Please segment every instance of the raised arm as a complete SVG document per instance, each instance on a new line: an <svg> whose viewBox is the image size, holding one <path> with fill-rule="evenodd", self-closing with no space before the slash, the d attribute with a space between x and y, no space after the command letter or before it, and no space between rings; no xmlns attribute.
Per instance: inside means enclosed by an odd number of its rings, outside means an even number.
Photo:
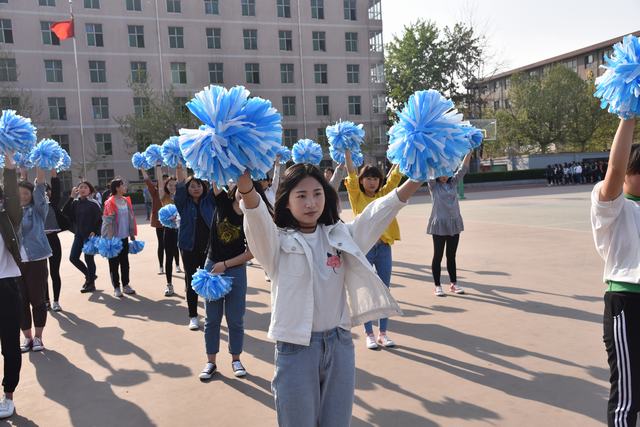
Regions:
<svg viewBox="0 0 640 427"><path fill-rule="evenodd" d="M16 229L20 226L22 217L22 211L19 199L17 181L17 174L15 165L13 158L14 153L7 151L5 154L5 164L3 174L4 206L13 225Z"/></svg>
<svg viewBox="0 0 640 427"><path fill-rule="evenodd" d="M157 185L157 189L158 195L161 200L164 196L164 192L165 180L163 177L162 169L160 165L157 165L155 170ZM152 190L149 188L150 193L153 195Z"/></svg>
<svg viewBox="0 0 640 427"><path fill-rule="evenodd" d="M602 185L599 194L600 201L610 201L619 197L623 190L623 186L628 165L629 159L636 121L633 118L628 120L621 120L619 125L611 147L609 158L608 168Z"/></svg>
<svg viewBox="0 0 640 427"><path fill-rule="evenodd" d="M380 195L385 195L389 193L393 190L398 187L403 176L399 169L398 165L393 165L388 174L387 179L385 184L379 191Z"/></svg>
<svg viewBox="0 0 640 427"><path fill-rule="evenodd" d="M453 178L452 181L457 182L463 178L465 176L469 169L470 160L471 160L472 153L470 150L470 152L466 154L461 164L458 168L454 174L452 178Z"/></svg>
<svg viewBox="0 0 640 427"><path fill-rule="evenodd" d="M272 177L272 181L271 188L273 192L274 195L277 194L278 186L279 188L280 178L280 172L281 168L280 161L280 156L278 155L275 160L274 165L274 172Z"/></svg>
<svg viewBox="0 0 640 427"><path fill-rule="evenodd" d="M36 168L37 178L35 188L33 192L33 198L34 210L44 221L46 217L49 208L46 196L45 175L45 171L40 168Z"/></svg>
<svg viewBox="0 0 640 427"><path fill-rule="evenodd" d="M352 158L350 150L346 150L345 153L345 162L348 174L350 175L355 174L357 174L357 169L354 164Z"/></svg>
<svg viewBox="0 0 640 427"><path fill-rule="evenodd" d="M338 191L340 187L340 183L341 183L345 176L344 172L346 168L344 163L340 163L336 168L329 183L336 191Z"/></svg>
<svg viewBox="0 0 640 427"><path fill-rule="evenodd" d="M183 182L186 180L186 174L184 169L181 163L178 163L177 167L176 168L176 179L178 183Z"/></svg>

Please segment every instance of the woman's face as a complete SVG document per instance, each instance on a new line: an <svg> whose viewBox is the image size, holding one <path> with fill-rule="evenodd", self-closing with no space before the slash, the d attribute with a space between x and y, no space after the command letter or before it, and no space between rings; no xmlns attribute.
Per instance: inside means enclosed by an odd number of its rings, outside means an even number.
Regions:
<svg viewBox="0 0 640 427"><path fill-rule="evenodd" d="M287 207L300 226L304 228L308 228L315 227L324 210L325 204L325 195L323 187L319 181L309 176L301 180L297 186L293 188L289 195Z"/></svg>
<svg viewBox="0 0 640 427"><path fill-rule="evenodd" d="M360 181L361 184L367 194L374 194L378 191L380 184L380 179L377 177L363 177Z"/></svg>
<svg viewBox="0 0 640 427"><path fill-rule="evenodd" d="M445 183L448 181L449 177L445 176L440 176L442 177L438 177L437 179L439 182L444 184Z"/></svg>
<svg viewBox="0 0 640 427"><path fill-rule="evenodd" d="M27 188L19 187L19 191L20 203L22 207L26 206L30 204L32 200L32 193Z"/></svg>
<svg viewBox="0 0 640 427"><path fill-rule="evenodd" d="M191 197L196 199L201 197L203 193L203 187L201 183L195 180L192 180L189 184L188 188L188 192Z"/></svg>
<svg viewBox="0 0 640 427"><path fill-rule="evenodd" d="M126 194L128 187L127 188L127 183L123 181L123 182L120 186L116 188L117 195L122 196L125 194Z"/></svg>
<svg viewBox="0 0 640 427"><path fill-rule="evenodd" d="M174 180L169 180L166 185L167 189L171 195L174 195L176 191L176 181Z"/></svg>
<svg viewBox="0 0 640 427"><path fill-rule="evenodd" d="M80 197L85 198L89 197L91 193L90 187L87 185L83 183L78 186L78 193Z"/></svg>

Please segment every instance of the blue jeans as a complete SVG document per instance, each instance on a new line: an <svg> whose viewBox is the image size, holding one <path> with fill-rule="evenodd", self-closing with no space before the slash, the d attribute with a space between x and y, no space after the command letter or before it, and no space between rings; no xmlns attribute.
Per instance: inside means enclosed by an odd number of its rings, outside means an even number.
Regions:
<svg viewBox="0 0 640 427"><path fill-rule="evenodd" d="M230 292L224 297L215 301L205 301L206 318L204 329L205 344L207 354L217 354L219 351L221 320L224 312L227 322L229 341L229 352L233 355L237 355L241 354L243 349L244 327L244 319L246 303L247 279L246 266L245 264L227 269L223 275L232 278L232 287ZM209 272L213 267L214 263L208 258L204 268Z"/></svg>
<svg viewBox="0 0 640 427"><path fill-rule="evenodd" d="M275 353L275 373L272 385L279 427L346 427L350 425L354 397L355 379L355 359L353 342L350 331L338 328L322 332L313 332L311 338L310 345L306 346L277 341Z"/></svg>
<svg viewBox="0 0 640 427"><path fill-rule="evenodd" d="M70 262L79 270L84 274L86 281L91 281L95 280L96 274L96 266L94 260L94 256L90 255L84 254L86 265L80 260L80 256L82 253L82 248L86 240L76 235L74 238L69 258Z"/></svg>
<svg viewBox="0 0 640 427"><path fill-rule="evenodd" d="M374 266L379 277L387 287L390 287L391 274L392 270L392 255L391 246L379 240L367 254L367 260ZM387 332L388 318L384 318L379 320L379 328L380 332ZM373 325L371 321L365 323L364 327L367 334L373 334Z"/></svg>

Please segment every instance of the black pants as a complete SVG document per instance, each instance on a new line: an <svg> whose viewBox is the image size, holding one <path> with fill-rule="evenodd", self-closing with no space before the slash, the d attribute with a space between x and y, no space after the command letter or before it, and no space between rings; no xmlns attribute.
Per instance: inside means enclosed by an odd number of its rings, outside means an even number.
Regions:
<svg viewBox="0 0 640 427"><path fill-rule="evenodd" d="M19 265L22 277L22 293L22 305L21 330L30 330L33 325L37 328L41 328L46 325L47 315L47 310L45 300L45 294L48 284L47 279L48 275L46 258L38 261L22 262Z"/></svg>
<svg viewBox="0 0 640 427"><path fill-rule="evenodd" d="M123 244L123 248L119 255L108 260L110 273L112 284L115 289L120 287L120 278L122 281L122 286L125 286L129 284L129 264L128 253L129 249L128 238L122 239ZM118 270L120 268L121 278L119 274Z"/></svg>
<svg viewBox="0 0 640 427"><path fill-rule="evenodd" d="M20 333L20 323L22 303L20 295L19 284L20 278L2 278L0 281L0 345L2 349L2 355L4 359L4 376L2 382L5 393L13 393L18 385L21 366Z"/></svg>
<svg viewBox="0 0 640 427"><path fill-rule="evenodd" d="M635 426L640 406L640 336L636 329L640 323L640 294L621 292L607 292L604 298L605 306L603 322L605 348L607 352L610 371L610 394L607 415L608 425L612 427L622 426L627 427Z"/></svg>
<svg viewBox="0 0 640 427"><path fill-rule="evenodd" d="M441 286L441 263L446 247L447 269L451 283L456 283L457 279L456 262L456 253L459 241L459 234L452 236L432 235L433 241L434 253L431 267L435 286Z"/></svg>
<svg viewBox="0 0 640 427"><path fill-rule="evenodd" d="M164 227L155 228L157 240L158 245L157 254L159 265L162 269L163 265L164 255Z"/></svg>
<svg viewBox="0 0 640 427"><path fill-rule="evenodd" d="M198 268L204 268L207 257L206 250L184 251L183 249L182 254L185 276L185 281L188 309L190 318L197 316L197 309L198 297L196 293L191 287L192 277Z"/></svg>
<svg viewBox="0 0 640 427"><path fill-rule="evenodd" d="M46 235L52 250L52 255L49 259L49 274L51 279L54 297L52 301L59 301L59 299L61 288L60 267L62 254L60 241L57 233L51 233ZM48 286L47 285L45 296L45 301L50 302L50 298Z"/></svg>
<svg viewBox="0 0 640 427"><path fill-rule="evenodd" d="M166 227L164 229L164 242L165 264L165 272L167 283L172 283L173 262L175 261L176 265L178 265L177 257L178 251L179 253L177 244L178 240L178 230Z"/></svg>

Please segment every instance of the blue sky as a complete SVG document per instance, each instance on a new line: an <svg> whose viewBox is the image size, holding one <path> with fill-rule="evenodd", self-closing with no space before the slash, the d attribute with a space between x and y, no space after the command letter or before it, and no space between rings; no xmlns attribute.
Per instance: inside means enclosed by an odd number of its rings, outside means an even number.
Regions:
<svg viewBox="0 0 640 427"><path fill-rule="evenodd" d="M409 0L382 0L385 43L390 41L393 34L400 34L404 25L421 18L434 21L441 27L453 25L456 21L467 21L469 16L473 16L473 22L487 35L490 46L498 62L503 64L501 72L635 31L640 30L640 0L611 0L607 1L581 0Z"/></svg>

